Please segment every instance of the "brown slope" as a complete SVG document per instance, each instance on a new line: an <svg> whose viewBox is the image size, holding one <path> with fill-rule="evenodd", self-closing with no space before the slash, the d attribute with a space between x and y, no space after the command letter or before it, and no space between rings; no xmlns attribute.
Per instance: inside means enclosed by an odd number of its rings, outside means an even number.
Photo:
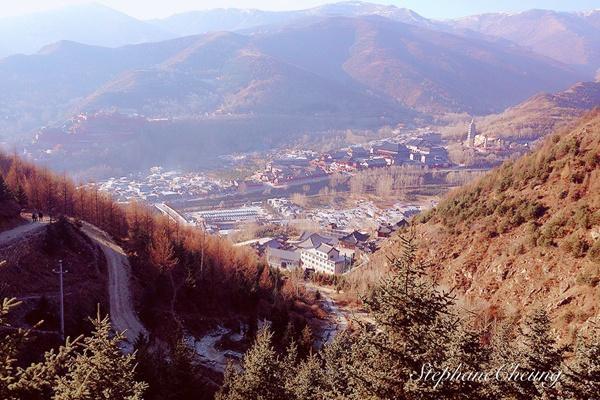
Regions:
<svg viewBox="0 0 600 400"><path fill-rule="evenodd" d="M484 317L519 317L537 307L542 307L550 311L554 322L566 341L572 340L575 331L584 322L600 313L600 112L596 111L582 120L573 130L550 136L538 150L514 162L509 162L472 184L453 192L433 210L417 219L415 224L423 255L437 263L436 276L445 287L454 287L465 305L482 313ZM392 241L385 250L392 252L396 245Z"/></svg>
<svg viewBox="0 0 600 400"><path fill-rule="evenodd" d="M564 91L553 94L544 93L536 95L521 104L509 108L502 113L485 117L477 121L479 131L488 135L516 139L536 139L553 132L557 129L569 126L579 119L584 114L595 107L600 106L600 82L581 82Z"/></svg>
<svg viewBox="0 0 600 400"><path fill-rule="evenodd" d="M0 260L6 260L6 264L0 269L0 279L3 297L16 297L24 303L18 310L23 319L20 323L34 324L42 320L44 322L37 328L46 331L58 331L59 326L58 303L59 284L57 274L53 272L61 260L68 273L64 277L65 299L65 326L67 335L74 337L90 329L86 317L95 315L99 306L102 313L108 310L107 282L105 274L106 261L90 239L80 231L78 227L62 219L52 224L27 222L13 230L15 233L10 241L0 241Z"/></svg>

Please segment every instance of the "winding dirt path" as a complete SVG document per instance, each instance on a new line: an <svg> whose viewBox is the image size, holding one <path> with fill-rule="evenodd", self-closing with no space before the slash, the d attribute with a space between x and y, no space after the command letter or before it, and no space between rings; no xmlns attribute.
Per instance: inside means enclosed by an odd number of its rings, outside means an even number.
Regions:
<svg viewBox="0 0 600 400"><path fill-rule="evenodd" d="M14 241L19 240L30 235L31 234L35 233L43 227L48 224L45 222L28 222L6 231L0 232L0 246L4 245L9 244Z"/></svg>
<svg viewBox="0 0 600 400"><path fill-rule="evenodd" d="M92 225L87 223L83 223L82 230L87 236L100 246L106 258L107 263L109 280L108 284L110 303L110 315L114 330L121 332L124 331L128 342L131 346L140 334L147 335L148 333L140 321L131 302L130 277L130 272L131 268L127 257L123 249L114 242L107 233Z"/></svg>

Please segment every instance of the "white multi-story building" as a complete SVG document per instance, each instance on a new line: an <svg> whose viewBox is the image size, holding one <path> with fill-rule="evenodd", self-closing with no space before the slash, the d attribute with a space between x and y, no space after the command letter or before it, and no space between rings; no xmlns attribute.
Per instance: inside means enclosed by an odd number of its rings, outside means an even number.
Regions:
<svg viewBox="0 0 600 400"><path fill-rule="evenodd" d="M340 255L340 252L334 247L325 243L321 243L318 247L314 248L301 249L301 260L303 269L311 269L317 272L336 275L344 273L346 269L347 263L346 257Z"/></svg>

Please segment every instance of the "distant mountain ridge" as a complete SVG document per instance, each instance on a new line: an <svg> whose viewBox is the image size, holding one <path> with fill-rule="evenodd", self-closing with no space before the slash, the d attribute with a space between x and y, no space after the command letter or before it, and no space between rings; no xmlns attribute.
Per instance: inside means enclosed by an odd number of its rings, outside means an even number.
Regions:
<svg viewBox="0 0 600 400"><path fill-rule="evenodd" d="M98 4L71 6L56 10L0 19L0 57L18 53L31 54L49 43L62 40L69 40L88 44L112 47L151 41L159 41L179 37L220 31L247 32L270 30L286 25L297 23L314 23L324 18L335 16L355 17L378 16L416 26L473 37L504 39L529 48L538 53L568 64L579 66L585 73L594 73L600 66L599 44L600 30L600 10L585 12L559 12L548 10L531 10L515 14L493 13L470 16L453 20L439 21L427 18L409 9L359 1L345 1L302 10L284 11L267 11L252 9L221 8L208 10L183 12L164 18L145 21L139 20ZM99 29L106 26L117 27L117 29Z"/></svg>
<svg viewBox="0 0 600 400"><path fill-rule="evenodd" d="M163 40L175 36L171 33L164 31L152 24L134 18L105 6L94 3L82 5L74 5L55 10L14 17L0 18L0 58L13 54L31 54L36 52L44 46L57 41L68 40L94 45L113 47L129 44Z"/></svg>
<svg viewBox="0 0 600 400"><path fill-rule="evenodd" d="M413 110L426 113L451 111L483 114L501 110L540 91L554 91L580 80L582 76L564 65L516 47L442 32L373 16L360 17L330 17L314 23L287 26L276 32L248 35L220 32L115 48L99 47L64 41L44 48L40 53L29 56L14 56L0 60L0 80L4 85L0 106L1 114L8 117L0 126L13 118L39 119L39 125L45 125L53 119L59 121L74 112L116 108L153 117L191 117L204 114L287 114L345 116L376 118L390 115L402 121Z"/></svg>
<svg viewBox="0 0 600 400"><path fill-rule="evenodd" d="M439 24L422 16L411 10L390 5L383 5L358 1L346 1L319 6L303 10L289 11L265 11L253 9L225 9L221 8L203 11L194 11L181 13L165 18L148 21L160 28L179 35L191 35L223 30L230 31L240 31L270 25L281 25L297 21L307 21L314 22L316 18L324 18L334 16L359 17L368 15L385 17L396 21L430 28Z"/></svg>
<svg viewBox="0 0 600 400"><path fill-rule="evenodd" d="M570 65L576 65L592 73L600 71L600 10L576 13L560 12L549 10L530 10L524 12L511 14L503 13L494 13L471 16L450 21L449 25L455 28L469 29L483 34L506 39L529 48L538 53Z"/></svg>

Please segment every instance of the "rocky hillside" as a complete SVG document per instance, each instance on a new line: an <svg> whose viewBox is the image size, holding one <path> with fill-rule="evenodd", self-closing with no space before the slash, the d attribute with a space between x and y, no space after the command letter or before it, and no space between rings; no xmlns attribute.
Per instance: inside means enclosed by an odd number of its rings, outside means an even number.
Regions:
<svg viewBox="0 0 600 400"><path fill-rule="evenodd" d="M414 223L422 254L434 263L436 277L443 286L454 289L464 307L479 312L484 324L492 323L498 319L516 319L535 308L544 308L550 312L554 325L560 332L562 340L571 341L577 328L599 313L600 295L600 113L595 112L585 118L574 129L553 135L535 152L513 162L508 162L476 182L451 193L433 210L419 217ZM392 239L379 255L394 253L397 248L397 241Z"/></svg>
<svg viewBox="0 0 600 400"><path fill-rule="evenodd" d="M547 93L538 94L522 103L508 109L501 113L481 118L477 122L479 130L487 135L518 139L536 139L551 133L560 128L566 127L579 119L587 112L600 105L600 82L580 82L564 91L553 94Z"/></svg>

